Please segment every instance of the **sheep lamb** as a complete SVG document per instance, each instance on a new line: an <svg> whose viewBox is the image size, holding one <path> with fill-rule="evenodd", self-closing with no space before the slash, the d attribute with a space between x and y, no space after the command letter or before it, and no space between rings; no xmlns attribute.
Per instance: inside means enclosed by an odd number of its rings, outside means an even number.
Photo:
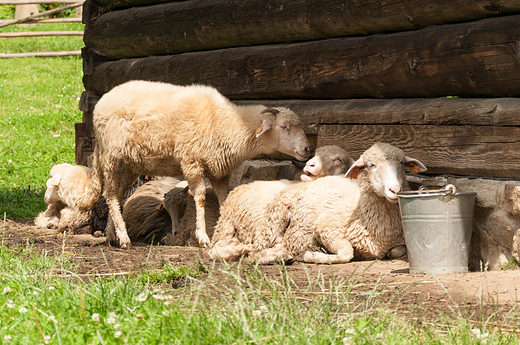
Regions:
<svg viewBox="0 0 520 345"><path fill-rule="evenodd" d="M159 176L184 176L195 201L196 209L196 238L201 245L206 246L210 243L205 226L205 176L209 178L221 204L226 198L230 173L242 161L260 155L279 151L293 156L299 160L305 160L310 156L309 143L300 125L300 120L294 112L285 108L268 108L261 105L239 106L232 103L212 87L200 85L180 86L157 82L131 81L116 87L101 97L94 109L93 121L96 140L93 158L93 172L88 196L80 206L81 209L91 209L99 198L102 190L109 209L109 217L105 231L108 243L125 247L131 244L120 209L120 204L124 193L140 174Z"/></svg>
<svg viewBox="0 0 520 345"><path fill-rule="evenodd" d="M234 261L247 254L253 249L256 233L263 230L267 216L266 209L273 201L278 194L289 187L294 190L300 188L307 183L296 183L286 180L278 181L257 181L244 185L239 186L232 191L221 208L221 214L216 227L209 253L211 259L223 259L229 261ZM312 181L325 176L332 175L345 174L353 161L345 150L337 146L325 146L317 149L314 157L307 162L303 170L302 181ZM290 256L284 256L284 260L290 260Z"/></svg>
<svg viewBox="0 0 520 345"><path fill-rule="evenodd" d="M400 257L406 253L402 223L399 211L397 193L407 188L405 171L423 172L427 169L421 162L405 155L403 151L389 144L377 143L363 153L346 174L347 178L339 176L325 177L306 184L296 190L290 187L281 192L267 209L269 216L265 231L256 239L254 251L259 252L257 257L260 263L270 263L289 255L305 262L314 263L346 263L354 259L376 259Z"/></svg>
<svg viewBox="0 0 520 345"><path fill-rule="evenodd" d="M48 205L47 209L39 213L34 222L37 227L44 228L56 228L60 232L68 231L74 233L74 231L88 224L90 219L90 212L84 212L79 210L77 206L86 195L91 178L92 173L92 169L80 166L77 166L66 163L62 163L52 167L50 171L50 177L46 184L47 188L45 193L44 200Z"/></svg>

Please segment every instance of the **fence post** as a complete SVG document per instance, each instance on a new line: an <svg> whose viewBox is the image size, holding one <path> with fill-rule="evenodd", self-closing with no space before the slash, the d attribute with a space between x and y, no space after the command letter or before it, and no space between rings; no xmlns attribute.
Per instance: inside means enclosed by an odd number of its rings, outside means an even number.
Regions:
<svg viewBox="0 0 520 345"><path fill-rule="evenodd" d="M15 10L15 20L23 18L28 17L34 14L39 13L38 6L37 4L30 4L26 5L16 5ZM20 26L27 27L33 27L37 24L19 24Z"/></svg>

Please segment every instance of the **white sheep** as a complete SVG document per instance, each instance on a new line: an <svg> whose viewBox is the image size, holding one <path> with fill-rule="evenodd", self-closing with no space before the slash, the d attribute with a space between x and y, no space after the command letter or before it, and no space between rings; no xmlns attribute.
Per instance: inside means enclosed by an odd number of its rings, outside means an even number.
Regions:
<svg viewBox="0 0 520 345"><path fill-rule="evenodd" d="M297 115L285 108L273 109L261 105L251 106L236 106L214 88L200 85L180 86L157 82L131 81L114 88L103 96L95 106L93 119L96 141L93 163L94 170L90 186L90 194L79 207L91 210L103 190L109 209L109 218L105 232L109 243L126 247L130 242L120 210L120 204L124 193L140 174L159 176L184 176L194 197L196 206L196 236L199 243L205 246L209 245L209 238L206 232L204 219L205 189L204 175L209 178L220 202L226 199L230 172L241 162L264 153L279 151L293 156L300 160L306 160L310 156L309 143L302 129Z"/></svg>
<svg viewBox="0 0 520 345"><path fill-rule="evenodd" d="M302 188L295 190L288 188L281 192L267 210L270 215L265 228L256 239L254 251L259 251L259 263L269 263L289 255L305 262L314 263L349 263L353 258L368 259L396 258L402 256L406 251L401 219L397 202L397 194L406 187L405 171L420 172L427 170L423 164L417 160L406 156L402 150L388 144L377 143L367 150L352 166L344 177L335 176L327 177L305 184ZM360 179L355 181L347 177Z"/></svg>
<svg viewBox="0 0 520 345"><path fill-rule="evenodd" d="M263 228L267 218L266 209L274 200L278 194L289 187L294 191L307 183L296 183L286 180L279 181L257 181L244 185L239 186L232 191L221 208L220 215L211 244L209 255L211 259L223 259L229 261L236 260L253 249L256 233ZM337 146L325 146L317 149L314 157L308 161L303 170L305 174L301 175L302 181L306 182L330 175L345 174L352 163L352 160L346 151Z"/></svg>
<svg viewBox="0 0 520 345"><path fill-rule="evenodd" d="M66 163L62 163L52 167L50 171L50 177L46 183L47 187L44 198L44 200L48 205L47 209L39 213L34 221L36 226L42 228L56 228L61 232L68 231L73 233L75 230L88 224L90 217L90 213L79 211L77 206L86 195L87 190L92 174L92 169L80 166L77 166Z"/></svg>

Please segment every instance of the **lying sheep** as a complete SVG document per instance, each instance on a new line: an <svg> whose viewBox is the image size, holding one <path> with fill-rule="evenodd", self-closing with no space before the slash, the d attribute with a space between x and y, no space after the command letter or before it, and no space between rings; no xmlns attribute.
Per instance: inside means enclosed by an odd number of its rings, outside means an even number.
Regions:
<svg viewBox="0 0 520 345"><path fill-rule="evenodd" d="M235 188L230 194L221 208L221 215L218 221L212 241L209 256L213 259L224 259L230 261L236 260L253 249L256 233L263 228L268 216L266 209L274 200L276 196L288 187L293 190L301 188L307 183L293 183L287 180L279 181L257 181ZM344 174L352 164L352 160L346 151L336 146L326 146L317 149L315 157L309 160L303 170L305 174L300 176L303 181L312 181L318 178L330 175ZM284 257L285 261L290 258Z"/></svg>
<svg viewBox="0 0 520 345"><path fill-rule="evenodd" d="M35 225L41 228L57 228L59 232L69 231L73 233L75 230L86 225L89 221L91 213L79 211L77 206L85 196L92 174L92 169L80 166L76 166L66 163L62 163L52 167L50 171L50 177L47 183L47 189L45 193L44 200L48 205L47 209L39 213L35 220Z"/></svg>
<svg viewBox="0 0 520 345"><path fill-rule="evenodd" d="M388 144L378 143L366 151L352 166L344 177L326 177L307 184L296 192L288 188L278 195L267 211L272 213L266 226L268 230L260 234L256 240L256 249L263 248L259 254L260 263L269 263L289 255L305 262L314 263L346 263L354 259L381 259L385 257L394 258L402 256L406 251L401 219L397 202L397 194L406 187L405 171L421 172L426 170L423 164L417 160L406 156L402 150ZM349 180L359 177L359 181ZM284 220L280 227L280 219Z"/></svg>
<svg viewBox="0 0 520 345"><path fill-rule="evenodd" d="M93 120L96 140L93 161L94 170L89 190L89 197L79 206L83 209L91 209L99 198L102 189L109 208L109 219L106 229L107 241L112 244L119 243L123 248L131 243L120 210L120 203L125 191L135 180L139 174L162 176L173 176L184 175L195 201L196 209L196 237L201 245L209 245L209 239L205 227L205 190L204 175L209 178L220 202L226 198L230 172L241 162L263 153L282 152L303 160L310 156L309 143L300 125L299 117L287 108L274 109L259 105L253 106L236 106L211 87L199 85L179 86L159 82L131 81L116 87L101 97L94 110Z"/></svg>
<svg viewBox="0 0 520 345"><path fill-rule="evenodd" d="M175 190L181 181L182 180L170 177L166 177L148 182L137 188L133 194L124 203L122 215L125 222L128 234L132 242L152 243L159 243L167 234L172 232L172 220L166 210L157 207L162 203L165 194L171 190ZM177 188L182 190L184 188Z"/></svg>
<svg viewBox="0 0 520 345"><path fill-rule="evenodd" d="M162 244L177 246L194 246L198 244L195 234L195 227L196 211L194 198L188 192L187 188L177 188L168 192L164 197L162 205L171 219L172 223L171 227L172 231L163 238ZM219 204L217 196L211 187L207 187L206 196L206 209L205 218L207 233L210 238L213 236L215 227L220 214L219 208Z"/></svg>
<svg viewBox="0 0 520 345"><path fill-rule="evenodd" d="M308 182L321 177L332 175L342 175L346 173L349 168L353 163L353 161L346 151L338 146L332 145L319 147L315 152L315 156L308 161L303 169L303 173L301 176L301 181Z"/></svg>

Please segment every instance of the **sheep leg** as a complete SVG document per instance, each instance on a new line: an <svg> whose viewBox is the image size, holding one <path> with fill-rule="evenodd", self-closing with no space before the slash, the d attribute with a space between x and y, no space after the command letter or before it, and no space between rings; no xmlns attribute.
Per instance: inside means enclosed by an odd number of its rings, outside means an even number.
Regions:
<svg viewBox="0 0 520 345"><path fill-rule="evenodd" d="M286 247L282 246L276 246L278 247L264 249L257 254L256 260L259 264L264 265L285 262L283 263L289 264L293 264L294 260L293 256L289 252Z"/></svg>
<svg viewBox="0 0 520 345"><path fill-rule="evenodd" d="M193 162L190 164L182 161L181 167L189 187L189 189L194 198L196 213L196 226L195 235L199 243L203 247L209 247L210 241L206 231L205 216L205 196L206 188L204 180L204 169L200 164Z"/></svg>
<svg viewBox="0 0 520 345"><path fill-rule="evenodd" d="M231 238L233 239L218 241L213 245L212 249L208 252L209 256L212 260L223 259L227 261L235 261L244 255L250 252L252 248L250 244L246 245L239 242L236 238Z"/></svg>
<svg viewBox="0 0 520 345"><path fill-rule="evenodd" d="M326 245L324 244L328 251L333 254L328 254L320 252L316 252L306 251L303 256L303 261L309 263L325 264L344 263L348 263L353 259L354 255L354 250L349 240L343 239L345 240L334 241L336 242Z"/></svg>
<svg viewBox="0 0 520 345"><path fill-rule="evenodd" d="M406 254L407 250L406 246L405 245L401 245L391 249L387 254L388 258L391 259L395 259L400 257Z"/></svg>
<svg viewBox="0 0 520 345"><path fill-rule="evenodd" d="M107 242L116 246L118 241L122 249L125 248L131 244L131 241L127 233L125 224L121 212L121 202L127 189L131 186L138 176L138 174L133 173L128 170L121 167L118 169L114 167L113 169L105 171L105 190L104 195L109 211L109 218L107 224L106 230ZM118 182L114 177L115 176L120 176L119 184Z"/></svg>

